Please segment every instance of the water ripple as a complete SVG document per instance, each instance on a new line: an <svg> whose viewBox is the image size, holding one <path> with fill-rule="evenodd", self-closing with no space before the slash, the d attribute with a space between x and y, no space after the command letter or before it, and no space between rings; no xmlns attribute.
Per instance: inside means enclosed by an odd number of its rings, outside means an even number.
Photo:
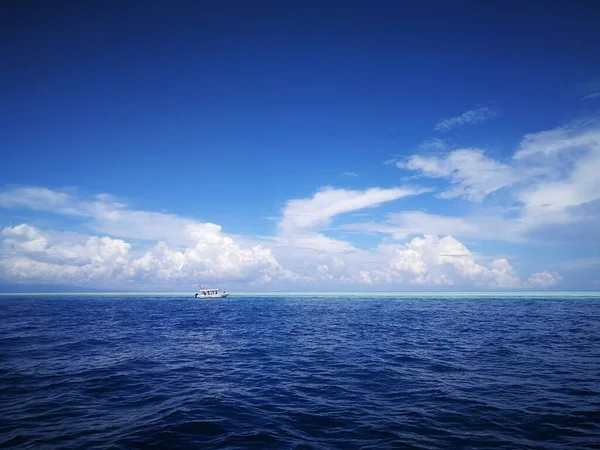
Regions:
<svg viewBox="0 0 600 450"><path fill-rule="evenodd" d="M600 302L587 299L534 299L300 298L245 298L202 302L191 299L94 297L15 298L3 297L0 306L0 448L258 448L321 449L352 448L507 448L530 449L600 448Z"/></svg>

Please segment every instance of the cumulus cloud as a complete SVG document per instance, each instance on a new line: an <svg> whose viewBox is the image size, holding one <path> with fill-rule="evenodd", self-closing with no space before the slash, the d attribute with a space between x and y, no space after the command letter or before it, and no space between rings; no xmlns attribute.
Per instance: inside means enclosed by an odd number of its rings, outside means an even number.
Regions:
<svg viewBox="0 0 600 450"><path fill-rule="evenodd" d="M501 189L511 185L518 180L513 169L507 165L487 157L482 149L460 149L440 156L430 156L412 155L406 161L398 162L397 167L419 172L424 176L432 178L443 178L448 180L452 186L437 196L444 199L461 198L475 202L480 202L488 195Z"/></svg>
<svg viewBox="0 0 600 450"><path fill-rule="evenodd" d="M486 289L508 289L526 287L508 261L503 258L490 259L475 254L461 242L450 236L428 235L414 238L405 243L393 244L383 244L372 250L360 250L340 255L335 255L324 253L317 256L304 253L293 261L285 261L291 264L298 264L293 271L299 275L297 283L314 288L345 288L349 286L385 289L410 289L455 287L460 288L476 287Z"/></svg>
<svg viewBox="0 0 600 450"><path fill-rule="evenodd" d="M434 131L443 132L447 132L454 128L470 124L479 124L485 121L497 118L499 113L487 107L482 107L477 109L469 110L462 114L451 118L444 119L435 125Z"/></svg>
<svg viewBox="0 0 600 450"><path fill-rule="evenodd" d="M259 283L271 281L272 277L293 278L292 274L283 270L274 256L271 250L260 245L256 245L249 248L243 248L230 237L222 234L220 226L208 223L191 225L187 231L191 236L196 245L182 250L171 249L166 243L162 242L139 258L131 262L132 275L151 280L157 279L168 281L176 280L183 281L197 279L241 281Z"/></svg>
<svg viewBox="0 0 600 450"><path fill-rule="evenodd" d="M472 284L479 286L502 288L514 288L520 285L519 278L510 264L506 259L494 259L490 265L484 265L476 261L476 256L461 242L450 236L440 237L433 235L428 235L419 238L415 238L403 245L385 245L381 247L382 252L388 255L389 266L398 276L409 275L407 282L423 285L439 285Z"/></svg>
<svg viewBox="0 0 600 450"><path fill-rule="evenodd" d="M231 238L222 234L220 226L208 223L191 225L186 231L196 245L183 249L170 248L165 242L160 242L150 249L139 254L134 253L130 244L120 239L92 236L82 244L63 242L52 244L44 231L26 224L5 228L2 233L5 237L2 243L5 254L0 263L3 275L10 280L18 282L38 282L69 283L79 285L100 285L106 282L118 286L132 282L148 285L165 282L194 284L197 280L240 280L257 283L268 282L274 277L284 279L293 278L293 274L282 269L270 250L259 245L243 248Z"/></svg>
<svg viewBox="0 0 600 450"><path fill-rule="evenodd" d="M319 190L313 197L288 201L283 211L277 234L262 240L227 235L218 224L196 221L168 214L135 210L109 196L97 196L87 199L49 190L29 188L21 200L13 189L5 191L1 197L4 206L45 210L41 199L53 199L55 208L52 212L78 218L93 230L100 227L105 216L111 216L113 236L81 234L47 230L27 224L5 227L2 231L0 250L0 278L10 282L58 283L86 286L136 289L193 285L197 282L216 282L239 283L244 286L332 288L344 288L365 286L395 289L411 286L477 286L491 288L511 288L522 284L507 259L498 258L487 264L487 259L473 253L461 242L451 236L434 234L416 237L405 243L387 243L368 250L357 249L348 242L324 236L321 231L338 215L376 206L388 201L418 193L419 189L402 188L355 191L328 188ZM153 218L161 226L144 228L143 221ZM139 227L146 242L142 244L135 232ZM175 227L168 234L163 229L165 224ZM467 225L456 222L454 226L457 230ZM416 221L411 226L416 232ZM159 238L166 235L169 241Z"/></svg>
<svg viewBox="0 0 600 450"><path fill-rule="evenodd" d="M223 234L219 226L205 223L192 226L188 232L197 244L183 249L174 248L161 241L148 250L136 251L130 243L120 239L92 236L80 244L59 241L53 244L50 234L30 225L24 224L3 229L3 257L0 262L0 273L4 279L16 282L57 283L100 287L129 288L182 285L194 285L198 280L241 282L246 285L320 287L342 287L367 285L397 288L412 286L473 286L489 288L513 288L521 286L550 286L548 276L536 273L526 284L522 283L507 259L499 258L487 263L458 240L450 236L441 237L430 235L415 238L404 244L386 244L369 251L359 250L343 254L331 252L312 253L304 247L297 248L294 260L289 260L290 253L282 257L289 267L284 267L271 249L261 245L242 247L231 238ZM555 273L552 278L557 282L560 278Z"/></svg>
<svg viewBox="0 0 600 450"><path fill-rule="evenodd" d="M536 288L547 288L552 287L559 283L562 278L558 273L552 273L545 271L532 274L527 281L527 285Z"/></svg>
<svg viewBox="0 0 600 450"><path fill-rule="evenodd" d="M102 280L118 281L123 279L124 274L131 248L129 244L119 239L112 239L108 237L90 237L82 244L74 244L69 242L52 244L49 236L37 228L26 224L22 224L15 227L5 227L1 234L6 237L2 240L3 257L0 261L0 269L4 277L14 282L20 281L49 283L94 284Z"/></svg>
<svg viewBox="0 0 600 450"><path fill-rule="evenodd" d="M47 240L36 228L23 224L22 224L17 226L4 228L2 232L3 239L2 243L5 249L14 252L25 251L23 252L43 251L48 245Z"/></svg>

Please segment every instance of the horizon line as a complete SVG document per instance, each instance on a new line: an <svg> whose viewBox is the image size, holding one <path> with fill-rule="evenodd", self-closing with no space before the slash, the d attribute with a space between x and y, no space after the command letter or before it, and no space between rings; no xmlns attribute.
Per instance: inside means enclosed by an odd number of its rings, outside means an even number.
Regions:
<svg viewBox="0 0 600 450"><path fill-rule="evenodd" d="M362 296L375 297L379 296L386 297L396 296L400 297L419 296L534 296L587 296L600 297L600 291L243 291L230 293L230 297L273 296ZM0 292L0 296L75 296L79 295L92 296L124 296L133 297L140 296L171 297L180 296L194 298L193 293L178 291L124 291L88 292L83 291L79 292Z"/></svg>

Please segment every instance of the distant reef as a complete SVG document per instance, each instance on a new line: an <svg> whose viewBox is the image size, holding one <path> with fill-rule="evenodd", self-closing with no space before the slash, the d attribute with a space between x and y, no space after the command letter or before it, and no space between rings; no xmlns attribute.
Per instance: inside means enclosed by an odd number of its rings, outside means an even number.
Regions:
<svg viewBox="0 0 600 450"><path fill-rule="evenodd" d="M89 293L96 292L100 293L108 291L104 290L96 289L93 288L68 285L50 284L0 284L0 293L72 293L85 292Z"/></svg>

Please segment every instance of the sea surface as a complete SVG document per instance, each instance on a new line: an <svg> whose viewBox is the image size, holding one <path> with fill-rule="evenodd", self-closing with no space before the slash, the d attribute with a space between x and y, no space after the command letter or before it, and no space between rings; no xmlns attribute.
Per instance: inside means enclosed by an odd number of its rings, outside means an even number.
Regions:
<svg viewBox="0 0 600 450"><path fill-rule="evenodd" d="M0 448L123 449L145 448L368 449L405 448L600 449L600 298L586 295L485 296L471 295L407 295L233 296L227 299L197 300L189 296L74 295L0 295Z"/></svg>

